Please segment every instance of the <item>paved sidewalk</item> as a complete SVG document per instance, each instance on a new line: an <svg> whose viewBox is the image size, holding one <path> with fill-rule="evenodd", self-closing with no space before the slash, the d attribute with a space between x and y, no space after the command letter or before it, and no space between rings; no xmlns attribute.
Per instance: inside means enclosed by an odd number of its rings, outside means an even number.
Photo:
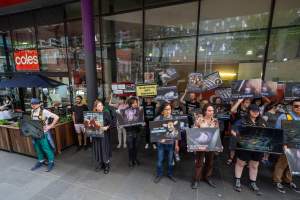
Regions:
<svg viewBox="0 0 300 200"><path fill-rule="evenodd" d="M153 183L153 179L155 174L155 162L156 156L154 151L144 151L139 155L142 165L132 169L128 168L127 157L127 151L123 149L113 151L112 168L110 174L104 176L103 172L95 172L91 160L91 150L76 152L74 148L70 148L57 158L55 169L51 173L44 172L46 168L33 172L29 170L35 163L35 159L21 155L0 151L0 200L89 200L230 200L234 199L249 200L261 200L265 199L272 200L300 200L300 195L288 190L287 194L280 194L273 189L270 180L271 174L270 170L263 168L258 183L264 194L261 198L252 193L245 184L241 193L233 192L232 185L232 179L233 169L223 164L225 162L218 158L215 163L214 178L217 185L217 189L210 188L206 183L201 183L200 187L197 191L190 188L190 182L193 171L193 162L190 156L185 157L183 161L176 166L175 175L177 179L177 183L170 182L166 177L158 184ZM300 184L299 178L297 179L298 186Z"/></svg>

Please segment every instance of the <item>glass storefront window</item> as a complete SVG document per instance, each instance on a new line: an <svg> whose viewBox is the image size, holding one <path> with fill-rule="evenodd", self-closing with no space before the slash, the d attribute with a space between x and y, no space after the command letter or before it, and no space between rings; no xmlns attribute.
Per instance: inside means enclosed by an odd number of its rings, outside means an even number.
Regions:
<svg viewBox="0 0 300 200"><path fill-rule="evenodd" d="M128 13L109 16L107 16L103 17L103 39L104 43L115 42L119 42L121 43L125 41L141 40L142 38L142 12L140 11L135 11L137 12L132 12Z"/></svg>
<svg viewBox="0 0 300 200"><path fill-rule="evenodd" d="M274 12L273 23L273 27L291 25L300 25L300 1L294 0L276 0L275 8Z"/></svg>
<svg viewBox="0 0 300 200"><path fill-rule="evenodd" d="M65 37L64 24L62 23L60 24L56 24L41 26L38 27L38 48L58 48L65 47Z"/></svg>
<svg viewBox="0 0 300 200"><path fill-rule="evenodd" d="M242 79L261 78L262 72L262 65L264 54L265 45L266 39L266 31L252 31L250 32L240 32L223 34L217 35L203 36L199 37L198 58L198 62L197 71L205 73L210 73L215 71L219 71L222 78L226 81L230 81L238 79Z"/></svg>
<svg viewBox="0 0 300 200"><path fill-rule="evenodd" d="M48 48L46 49L42 49L38 52L40 52L41 68L42 71L55 72L67 72L68 70L67 66L67 62L66 49L64 48Z"/></svg>
<svg viewBox="0 0 300 200"><path fill-rule="evenodd" d="M149 39L158 38L174 37L196 35L197 29L197 22L198 2L191 2L193 3L188 3L170 6L151 9L145 11L145 38Z"/></svg>
<svg viewBox="0 0 300 200"><path fill-rule="evenodd" d="M269 17L269 13L271 2L270 0L263 0L265 1L257 0L204 0L201 1L200 22L200 33L203 34L221 32L227 32L239 30L244 30L266 28L268 24Z"/></svg>
<svg viewBox="0 0 300 200"><path fill-rule="evenodd" d="M73 21L67 22L67 33L68 47L76 48L77 47L82 47L83 45L82 25L81 20L75 20L77 21Z"/></svg>
<svg viewBox="0 0 300 200"><path fill-rule="evenodd" d="M26 27L28 28L16 29L12 31L12 35L13 45L14 49L29 49L36 48L35 31L34 27Z"/></svg>
<svg viewBox="0 0 300 200"><path fill-rule="evenodd" d="M300 27L295 27L291 28L278 29L272 30L270 41L269 53L268 58L268 62L266 70L266 79L276 81L300 81L300 45Z"/></svg>
<svg viewBox="0 0 300 200"><path fill-rule="evenodd" d="M167 68L175 68L179 75L179 79L178 83L180 83L179 87L182 92L184 90L187 79L188 74L194 71L195 61L195 51L196 37L190 37L186 38L167 40L147 41L145 49L145 73L153 72L156 80L158 80L158 73L163 70Z"/></svg>
<svg viewBox="0 0 300 200"><path fill-rule="evenodd" d="M101 13L104 14L112 14L117 12L129 10L140 9L142 8L142 0L125 0L127 1L121 0L102 0L101 3L102 10Z"/></svg>

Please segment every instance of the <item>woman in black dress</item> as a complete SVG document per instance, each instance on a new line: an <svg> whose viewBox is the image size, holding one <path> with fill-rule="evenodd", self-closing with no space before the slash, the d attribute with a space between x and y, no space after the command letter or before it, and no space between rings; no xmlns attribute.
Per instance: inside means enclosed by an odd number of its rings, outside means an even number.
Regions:
<svg viewBox="0 0 300 200"><path fill-rule="evenodd" d="M110 161L112 154L110 137L110 133L109 129L111 122L110 116L109 113L104 111L104 107L103 103L99 100L95 100L93 110L94 112L98 112L103 113L103 118L104 126L100 128L103 133L103 137L92 137L92 146L93 158L96 163L96 170L97 172L100 168L104 169L104 174L108 174L110 169Z"/></svg>

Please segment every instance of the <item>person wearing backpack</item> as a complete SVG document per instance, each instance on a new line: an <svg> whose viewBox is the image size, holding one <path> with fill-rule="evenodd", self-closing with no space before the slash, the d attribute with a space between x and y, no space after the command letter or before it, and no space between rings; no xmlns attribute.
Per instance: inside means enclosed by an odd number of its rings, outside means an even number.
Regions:
<svg viewBox="0 0 300 200"><path fill-rule="evenodd" d="M59 120L59 116L45 109L41 108L41 105L40 100L36 98L32 98L31 101L31 109L32 107L31 116L32 120L40 120L44 127L44 133L43 137L39 139L35 138L33 140L33 145L36 152L38 158L38 162L36 163L34 167L31 168L32 171L36 170L41 167L42 167L45 162L44 155L45 154L48 160L48 163L47 172L49 172L53 169L54 165L54 151L55 147L52 139L51 138L51 133L50 131L55 125L58 121Z"/></svg>
<svg viewBox="0 0 300 200"><path fill-rule="evenodd" d="M283 183L287 184L292 190L300 194L300 190L292 180L292 175L289 169L288 162L286 157L285 154L281 154L278 159L276 163L274 168L273 177L272 177L275 189L281 193L286 193ZM281 114L277 120L275 128L281 128L281 121L284 120L289 120L287 121L296 120L300 120L300 99L296 99L291 102L292 110L293 111ZM288 149L286 145L284 145L284 149Z"/></svg>

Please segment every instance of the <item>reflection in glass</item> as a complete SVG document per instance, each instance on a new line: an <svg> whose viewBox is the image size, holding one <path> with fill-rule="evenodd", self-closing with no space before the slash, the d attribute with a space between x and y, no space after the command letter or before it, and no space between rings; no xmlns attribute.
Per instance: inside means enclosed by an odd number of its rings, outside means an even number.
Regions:
<svg viewBox="0 0 300 200"><path fill-rule="evenodd" d="M35 32L34 27L27 27L29 28L25 28L13 30L12 35L13 45L15 49L25 49L34 48L36 47L35 36Z"/></svg>
<svg viewBox="0 0 300 200"><path fill-rule="evenodd" d="M102 14L109 14L121 11L124 11L129 10L142 8L142 0L125 0L127 1L121 0L102 0L101 3L102 10Z"/></svg>
<svg viewBox="0 0 300 200"><path fill-rule="evenodd" d="M200 33L202 34L220 32L226 32L240 30L245 30L262 28L266 28L268 24L270 4L272 2L269 0L262 1L260 0L222 0L201 0L200 23Z"/></svg>
<svg viewBox="0 0 300 200"><path fill-rule="evenodd" d="M274 15L273 22L273 27L279 26L294 25L300 25L300 1L296 0L276 0Z"/></svg>
<svg viewBox="0 0 300 200"><path fill-rule="evenodd" d="M120 42L136 40L141 40L142 36L142 14L141 10L136 12L132 12L128 13L109 16L103 17L103 39L105 43L110 42Z"/></svg>
<svg viewBox="0 0 300 200"><path fill-rule="evenodd" d="M197 20L198 2L191 2L193 3L188 3L177 5L146 10L145 13L145 37L150 39L151 38L160 38L182 36L195 35L197 31Z"/></svg>
<svg viewBox="0 0 300 200"><path fill-rule="evenodd" d="M64 48L52 48L50 49L41 49L40 51L41 69L42 71L55 72L66 72L68 71L67 64L66 49Z"/></svg>
<svg viewBox="0 0 300 200"><path fill-rule="evenodd" d="M65 45L65 40L64 25L62 24L52 24L54 25L39 26L38 29L38 47L41 48L53 48L57 47L57 48L66 46Z"/></svg>

